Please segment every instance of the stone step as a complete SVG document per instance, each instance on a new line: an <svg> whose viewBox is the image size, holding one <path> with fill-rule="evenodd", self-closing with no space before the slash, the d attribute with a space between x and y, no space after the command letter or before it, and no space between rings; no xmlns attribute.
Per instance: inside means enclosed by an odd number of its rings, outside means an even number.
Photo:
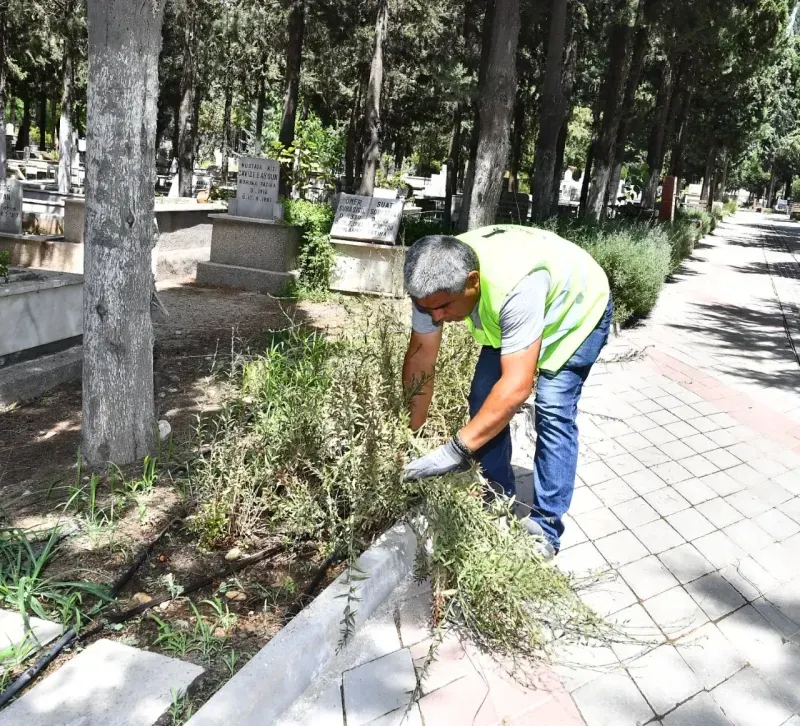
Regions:
<svg viewBox="0 0 800 726"><path fill-rule="evenodd" d="M40 682L0 713L0 726L121 726L153 726L168 710L173 700L172 693L184 693L203 672L202 667L104 639L95 642L56 671Z"/></svg>
<svg viewBox="0 0 800 726"><path fill-rule="evenodd" d="M11 648L19 648L27 641L36 649L36 642L43 646L60 636L62 632L62 626L49 621L31 617L29 622L32 633L26 634L24 620L19 613L0 609L0 650L5 650ZM0 672L4 671L1 663L0 665Z"/></svg>
<svg viewBox="0 0 800 726"><path fill-rule="evenodd" d="M197 283L201 285L219 286L277 295L283 294L291 282L297 279L298 272L279 272L261 269L209 262L199 262L197 266Z"/></svg>

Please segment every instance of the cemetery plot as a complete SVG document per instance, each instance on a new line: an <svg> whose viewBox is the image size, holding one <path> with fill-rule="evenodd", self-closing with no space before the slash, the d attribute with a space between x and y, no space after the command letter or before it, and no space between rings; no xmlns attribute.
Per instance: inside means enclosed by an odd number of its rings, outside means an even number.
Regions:
<svg viewBox="0 0 800 726"><path fill-rule="evenodd" d="M239 170L237 178L237 191L236 216L260 219L273 219L274 205L278 197L278 189L280 174L280 166L278 162L270 159L250 157L241 157L239 165Z"/></svg>
<svg viewBox="0 0 800 726"><path fill-rule="evenodd" d="M342 194L337 209L331 233L332 238L378 242L386 244L394 244L398 232L404 205L403 200Z"/></svg>

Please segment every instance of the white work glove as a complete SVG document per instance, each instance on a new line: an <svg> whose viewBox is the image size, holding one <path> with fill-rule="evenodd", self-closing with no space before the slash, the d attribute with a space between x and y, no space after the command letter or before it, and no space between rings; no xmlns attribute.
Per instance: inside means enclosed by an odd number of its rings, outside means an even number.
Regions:
<svg viewBox="0 0 800 726"><path fill-rule="evenodd" d="M469 462L471 453L460 441L459 437L454 437L449 442L430 453L414 460L406 466L404 474L404 481L412 481L432 477L440 476L457 471L463 471L469 468Z"/></svg>

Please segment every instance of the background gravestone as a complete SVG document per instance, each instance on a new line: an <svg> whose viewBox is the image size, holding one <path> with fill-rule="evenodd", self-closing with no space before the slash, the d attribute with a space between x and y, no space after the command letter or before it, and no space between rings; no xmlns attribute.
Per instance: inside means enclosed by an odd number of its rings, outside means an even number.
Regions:
<svg viewBox="0 0 800 726"><path fill-rule="evenodd" d="M250 157L241 157L239 161L239 169L237 179L237 192L235 210L236 216L248 218L263 219L274 219L274 204L277 200L280 169L279 162L270 159Z"/></svg>
<svg viewBox="0 0 800 726"><path fill-rule="evenodd" d="M22 188L17 180L9 178L4 183L0 183L0 233L15 234L22 234L22 199L23 195Z"/></svg>
<svg viewBox="0 0 800 726"><path fill-rule="evenodd" d="M386 244L394 244L398 233L404 205L404 200L341 194L331 233L332 238L379 242Z"/></svg>

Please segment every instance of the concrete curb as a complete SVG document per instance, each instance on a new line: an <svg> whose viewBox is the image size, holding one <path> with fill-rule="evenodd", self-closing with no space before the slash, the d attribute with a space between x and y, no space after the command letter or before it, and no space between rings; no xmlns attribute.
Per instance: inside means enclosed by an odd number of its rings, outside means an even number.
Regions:
<svg viewBox="0 0 800 726"><path fill-rule="evenodd" d="M334 658L341 636L341 624L348 587L345 573L338 578L263 648L188 721L186 726L216 726L235 722L239 726L270 726L280 717ZM358 566L367 577L354 583L357 593L356 628L360 627L389 595L413 567L417 544L416 536L408 524L398 524L383 535L358 559Z"/></svg>

